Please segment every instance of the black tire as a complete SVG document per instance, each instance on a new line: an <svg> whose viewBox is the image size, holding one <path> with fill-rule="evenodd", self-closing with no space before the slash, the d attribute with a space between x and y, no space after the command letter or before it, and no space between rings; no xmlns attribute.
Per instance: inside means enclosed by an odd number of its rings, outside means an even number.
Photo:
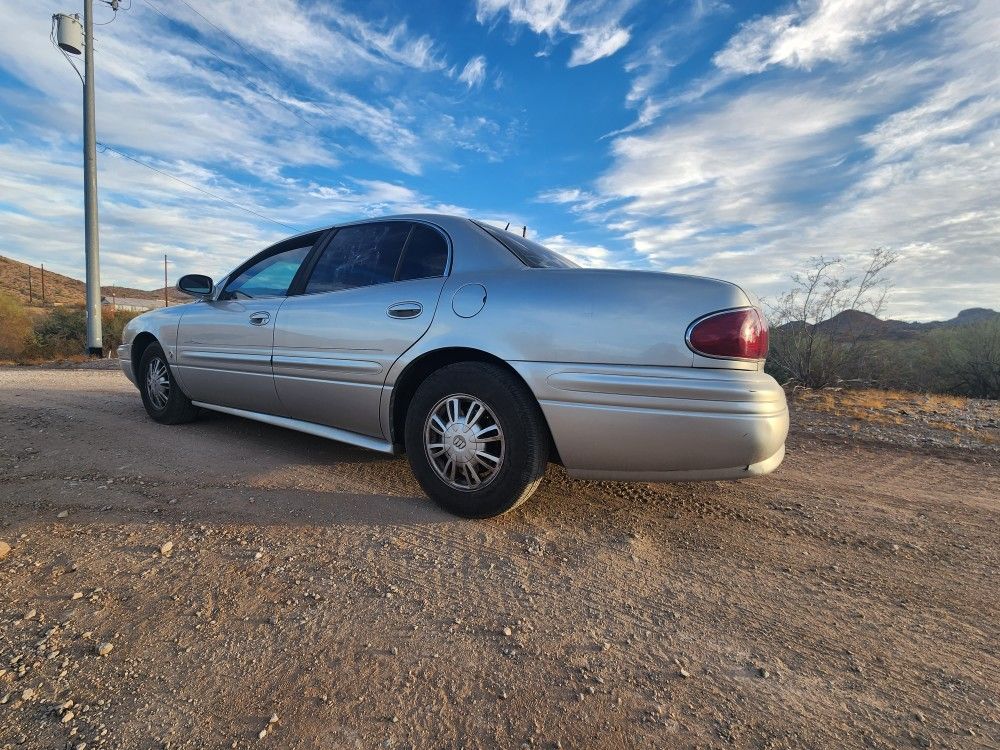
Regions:
<svg viewBox="0 0 1000 750"><path fill-rule="evenodd" d="M534 493L544 474L548 458L548 432L538 404L524 385L503 368L488 363L466 362L447 366L431 374L417 389L407 409L404 437L409 462L418 481L429 497L447 511L468 518L488 518L507 512L523 502ZM453 453L459 457L456 482L472 483L472 474L484 473L483 485L460 488L448 483L446 469L439 468ZM468 406L456 407L456 413L468 409L462 418L456 419L446 431L431 425L432 415L448 409L452 398ZM474 401L485 407L470 427L464 418L474 414ZM494 454L488 461L475 458L486 453ZM471 442L463 442L463 435L472 435ZM499 439L492 439L487 435L499 435Z"/></svg>
<svg viewBox="0 0 1000 750"><path fill-rule="evenodd" d="M199 411L182 391L174 377L162 347L157 343L153 343L146 347L140 360L139 367L135 374L144 407L152 419L162 424L178 424L193 421L198 415ZM156 393L150 381L151 368L161 368L166 380L166 391L165 398L162 391Z"/></svg>

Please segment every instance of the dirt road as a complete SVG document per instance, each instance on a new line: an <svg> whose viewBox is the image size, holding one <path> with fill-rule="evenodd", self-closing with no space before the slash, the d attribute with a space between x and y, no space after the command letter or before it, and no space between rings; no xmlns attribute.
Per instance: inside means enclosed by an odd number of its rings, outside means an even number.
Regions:
<svg viewBox="0 0 1000 750"><path fill-rule="evenodd" d="M0 538L12 547L0 564L0 748L89 748L218 747L333 748L1000 747L1000 455L993 449L900 447L794 427L786 462L776 475L744 482L663 486L574 482L553 466L539 492L517 512L492 522L465 521L446 516L423 498L404 461L221 415L176 428L148 421L135 391L117 372L0 369Z"/></svg>

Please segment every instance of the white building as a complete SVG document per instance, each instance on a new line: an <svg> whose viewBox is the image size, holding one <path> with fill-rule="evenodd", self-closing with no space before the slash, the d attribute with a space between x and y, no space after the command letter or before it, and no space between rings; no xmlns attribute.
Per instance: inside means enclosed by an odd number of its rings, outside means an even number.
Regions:
<svg viewBox="0 0 1000 750"><path fill-rule="evenodd" d="M163 300L122 297L120 296L106 296L102 296L102 304L111 307L116 310L135 312L143 312L149 310L161 308L165 306Z"/></svg>

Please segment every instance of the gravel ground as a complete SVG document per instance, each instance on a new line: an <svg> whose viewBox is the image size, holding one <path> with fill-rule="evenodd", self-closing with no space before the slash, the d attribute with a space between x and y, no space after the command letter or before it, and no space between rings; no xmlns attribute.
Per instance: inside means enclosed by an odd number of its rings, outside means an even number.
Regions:
<svg viewBox="0 0 1000 750"><path fill-rule="evenodd" d="M1000 458L1000 402L938 395L928 395L891 391L857 390L808 390L791 393L792 408L797 409L796 428L800 431L824 437L847 438L856 441L920 449L960 448Z"/></svg>
<svg viewBox="0 0 1000 750"><path fill-rule="evenodd" d="M404 461L217 414L178 428L148 421L134 389L115 371L15 368L0 372L0 748L493 748L791 748L1000 747L1000 548L1000 466L988 404L954 407L974 414L969 423L939 413L931 423L883 411L796 399L787 460L772 476L736 483L657 485L572 481L556 466L531 501L504 518L477 523L448 517L422 497Z"/></svg>

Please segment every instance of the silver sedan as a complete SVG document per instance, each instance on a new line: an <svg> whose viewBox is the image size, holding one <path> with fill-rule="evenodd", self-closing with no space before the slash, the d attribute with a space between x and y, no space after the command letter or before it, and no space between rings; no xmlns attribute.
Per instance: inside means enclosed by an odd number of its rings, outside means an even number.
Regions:
<svg viewBox="0 0 1000 750"><path fill-rule="evenodd" d="M191 421L206 408L388 453L406 452L414 474L428 495L449 511L468 517L491 517L517 506L536 490L549 460L560 462L572 477L639 481L718 480L766 474L781 464L789 417L782 388L763 371L768 329L759 309L739 286L719 280L655 272L583 269L534 241L469 219L440 215L404 215L339 225L294 236L260 252L218 282L201 275L183 276L177 287L199 301L142 314L128 325L119 353L122 369L139 390L148 415L161 424Z"/></svg>

